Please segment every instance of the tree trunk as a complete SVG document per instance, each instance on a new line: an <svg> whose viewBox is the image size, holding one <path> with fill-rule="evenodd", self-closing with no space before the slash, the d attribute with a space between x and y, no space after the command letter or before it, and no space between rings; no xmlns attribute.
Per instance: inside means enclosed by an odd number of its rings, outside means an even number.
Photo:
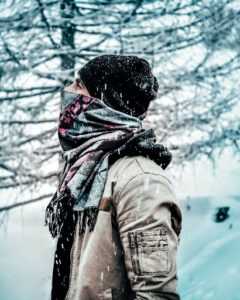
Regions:
<svg viewBox="0 0 240 300"><path fill-rule="evenodd" d="M74 16L74 9L75 5L73 0L62 0L60 3L60 7L62 22L62 29L61 47L64 49L68 48L70 49L74 49L74 41L75 27L73 23L71 22ZM61 62L61 71L65 74L64 79L62 83L63 86L67 86L67 85L71 84L71 80L68 78L74 78L74 72L75 60L73 55L66 53L69 51L64 51L65 53L60 56ZM59 170L62 171L63 169L64 163L60 154L59 159ZM63 95L61 90L61 100Z"/></svg>

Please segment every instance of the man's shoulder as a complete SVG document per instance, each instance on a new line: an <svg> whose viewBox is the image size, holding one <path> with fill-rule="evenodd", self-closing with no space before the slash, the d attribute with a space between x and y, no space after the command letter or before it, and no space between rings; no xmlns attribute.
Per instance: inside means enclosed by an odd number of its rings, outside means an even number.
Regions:
<svg viewBox="0 0 240 300"><path fill-rule="evenodd" d="M168 173L164 170L163 171L162 167L155 162L149 158L142 156L136 156L135 158L139 166L144 174L152 174L159 175L164 178L172 184L172 180Z"/></svg>
<svg viewBox="0 0 240 300"><path fill-rule="evenodd" d="M119 159L113 164L109 170L109 179L111 182L111 184L114 188L114 194L116 195L120 194L124 187L128 185L128 183L133 182L135 178L143 181L143 185L145 180L154 180L154 182L161 182L172 186L172 180L170 177L159 165L149 158L141 155L135 156L125 156Z"/></svg>
<svg viewBox="0 0 240 300"><path fill-rule="evenodd" d="M132 180L130 179L134 177L141 174L152 174L159 175L163 177L169 181L171 183L172 180L165 170L162 169L159 165L149 158L141 155L136 155L138 156L125 156L119 159L112 165L110 169L111 173L113 173L116 179L121 178L125 179L127 181Z"/></svg>

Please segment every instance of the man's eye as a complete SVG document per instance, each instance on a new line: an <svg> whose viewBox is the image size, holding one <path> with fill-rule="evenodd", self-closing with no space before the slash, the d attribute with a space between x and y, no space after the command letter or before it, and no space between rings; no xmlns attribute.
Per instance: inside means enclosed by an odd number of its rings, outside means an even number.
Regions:
<svg viewBox="0 0 240 300"><path fill-rule="evenodd" d="M76 83L79 88L82 88L81 81L77 79L76 78Z"/></svg>

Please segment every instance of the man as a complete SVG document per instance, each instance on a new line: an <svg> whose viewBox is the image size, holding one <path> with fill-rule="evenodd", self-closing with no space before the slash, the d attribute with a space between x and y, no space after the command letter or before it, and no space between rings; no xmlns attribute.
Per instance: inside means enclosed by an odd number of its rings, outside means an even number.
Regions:
<svg viewBox="0 0 240 300"><path fill-rule="evenodd" d="M83 300L108 299L118 300L139 299L181 299L176 289L178 280L176 257L180 236L182 217L180 208L170 179L164 170L171 161L171 154L163 145L155 143L156 138L152 129L146 130L142 128L141 120L145 118L149 103L157 97L158 83L147 61L136 56L102 55L91 60L79 71L77 80L63 92L62 110L60 115L58 132L60 143L64 151L63 158L66 162L58 189L46 210L46 222L53 237L58 237L54 262L51 299Z"/></svg>

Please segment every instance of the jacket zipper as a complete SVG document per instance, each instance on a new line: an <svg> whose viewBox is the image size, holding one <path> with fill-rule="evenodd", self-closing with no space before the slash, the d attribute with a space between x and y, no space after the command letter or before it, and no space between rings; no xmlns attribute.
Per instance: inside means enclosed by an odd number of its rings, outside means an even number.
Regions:
<svg viewBox="0 0 240 300"><path fill-rule="evenodd" d="M135 233L134 232L130 232L129 235L130 240L130 244L131 248L135 248L136 246L135 237Z"/></svg>
<svg viewBox="0 0 240 300"><path fill-rule="evenodd" d="M132 262L132 265L134 270L137 275L141 275L140 267L139 263L138 246L137 240L137 236L135 232L129 232L128 234L130 245L130 250Z"/></svg>

